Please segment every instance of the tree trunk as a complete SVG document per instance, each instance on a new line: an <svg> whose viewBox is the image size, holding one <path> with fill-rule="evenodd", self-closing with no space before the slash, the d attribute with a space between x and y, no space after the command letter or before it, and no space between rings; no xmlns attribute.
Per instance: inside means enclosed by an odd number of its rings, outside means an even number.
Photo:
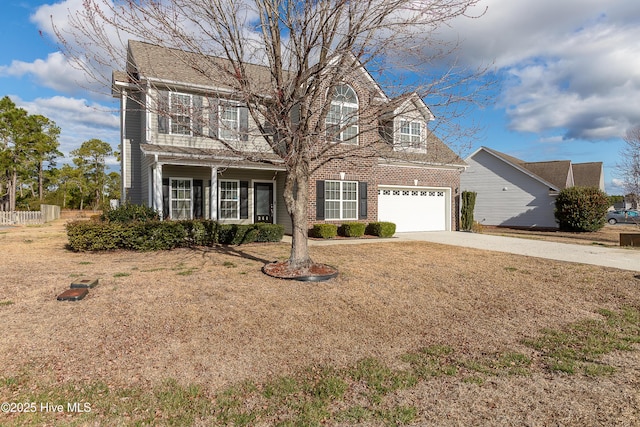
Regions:
<svg viewBox="0 0 640 427"><path fill-rule="evenodd" d="M304 167L299 165L290 169L285 182L284 194L285 204L292 222L292 243L290 255L288 262L292 269L307 268L314 263L309 256L308 241L308 212L309 190L309 179Z"/></svg>
<svg viewBox="0 0 640 427"><path fill-rule="evenodd" d="M43 164L42 160L39 164L38 177L38 188L39 200L42 201L44 200L44 194L43 183L44 179L43 172Z"/></svg>
<svg viewBox="0 0 640 427"><path fill-rule="evenodd" d="M11 181L9 185L9 211L15 211L16 207L17 187L17 172L14 167L14 169L12 172Z"/></svg>

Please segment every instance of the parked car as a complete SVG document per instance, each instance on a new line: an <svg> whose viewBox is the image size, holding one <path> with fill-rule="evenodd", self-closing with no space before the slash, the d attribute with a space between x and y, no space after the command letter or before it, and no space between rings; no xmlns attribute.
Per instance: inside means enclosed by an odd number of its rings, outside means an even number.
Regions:
<svg viewBox="0 0 640 427"><path fill-rule="evenodd" d="M609 211L606 216L607 221L609 224L624 223L636 224L640 225L640 213L636 210L616 210L612 211Z"/></svg>

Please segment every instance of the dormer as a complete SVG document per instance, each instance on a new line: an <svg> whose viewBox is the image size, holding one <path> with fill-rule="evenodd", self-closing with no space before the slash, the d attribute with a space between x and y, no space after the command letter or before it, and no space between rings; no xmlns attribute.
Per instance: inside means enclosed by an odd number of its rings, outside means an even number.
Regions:
<svg viewBox="0 0 640 427"><path fill-rule="evenodd" d="M392 146L394 151L399 151L425 153L427 146L428 122L435 119L435 117L421 98L415 93L410 93L394 98L390 103L390 108L387 113L383 114L381 118L381 133L386 142Z"/></svg>

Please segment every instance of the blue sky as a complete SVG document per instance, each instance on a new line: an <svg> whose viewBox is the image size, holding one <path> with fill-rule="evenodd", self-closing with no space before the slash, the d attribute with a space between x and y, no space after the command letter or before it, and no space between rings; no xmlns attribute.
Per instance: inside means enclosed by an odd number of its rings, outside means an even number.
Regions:
<svg viewBox="0 0 640 427"><path fill-rule="evenodd" d="M575 163L597 161L604 162L606 190L610 194L621 194L616 166L623 145L621 138L629 126L640 125L640 17L636 0L482 0L470 13L479 15L487 8L485 13L477 19L459 18L441 33L446 38L462 41L459 61L470 66L493 64L499 84L493 104L474 110L469 117L485 129L466 155L483 145L527 161L571 160ZM3 0L0 6L0 33L3 44L0 54L0 97L7 95L19 106L34 114L43 114L61 126L61 151L66 154L90 138L100 138L117 147L119 136L119 121L116 101L81 82L86 80L80 71L70 67L66 58L57 51L49 29L51 21L62 23L70 12L77 9L82 0L47 1L43 0Z"/></svg>

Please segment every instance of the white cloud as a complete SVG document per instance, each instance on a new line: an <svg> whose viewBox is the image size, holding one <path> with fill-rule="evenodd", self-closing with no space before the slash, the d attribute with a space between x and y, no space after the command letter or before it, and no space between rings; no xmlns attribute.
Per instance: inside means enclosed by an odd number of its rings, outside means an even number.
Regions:
<svg viewBox="0 0 640 427"><path fill-rule="evenodd" d="M622 180L615 178L613 178L608 186L608 194L615 195L622 195L626 194L624 182Z"/></svg>
<svg viewBox="0 0 640 427"><path fill-rule="evenodd" d="M539 140L540 142L545 143L551 144L555 144L559 143L563 141L563 137L561 136L556 136L541 137Z"/></svg>
<svg viewBox="0 0 640 427"><path fill-rule="evenodd" d="M506 109L512 130L540 133L552 130L563 131L565 139L601 140L621 137L630 125L640 123L640 48L640 16L637 12L637 0L540 0L533 2L506 0L483 0L471 13L480 12L484 6L488 7L486 14L475 20L461 19L455 22L454 28L463 40L461 58L472 65L487 64L493 59L500 76L508 77L497 105Z"/></svg>
<svg viewBox="0 0 640 427"><path fill-rule="evenodd" d="M89 82L86 75L83 71L72 65L68 59L61 52L55 52L48 55L46 59L38 59L31 63L15 60L8 66L0 66L0 76L22 77L26 75L36 80L39 85L64 93L70 94L74 94L91 90L92 82Z"/></svg>
<svg viewBox="0 0 640 427"><path fill-rule="evenodd" d="M84 99L72 98L57 96L50 98L38 98L32 101L25 101L16 96L9 96L17 106L26 110L31 114L40 114L52 120L61 128L60 143L60 151L68 157L69 152L80 147L82 142L95 138L100 139L111 144L116 150L119 140L119 119L117 111L109 110L103 105L91 103Z"/></svg>

